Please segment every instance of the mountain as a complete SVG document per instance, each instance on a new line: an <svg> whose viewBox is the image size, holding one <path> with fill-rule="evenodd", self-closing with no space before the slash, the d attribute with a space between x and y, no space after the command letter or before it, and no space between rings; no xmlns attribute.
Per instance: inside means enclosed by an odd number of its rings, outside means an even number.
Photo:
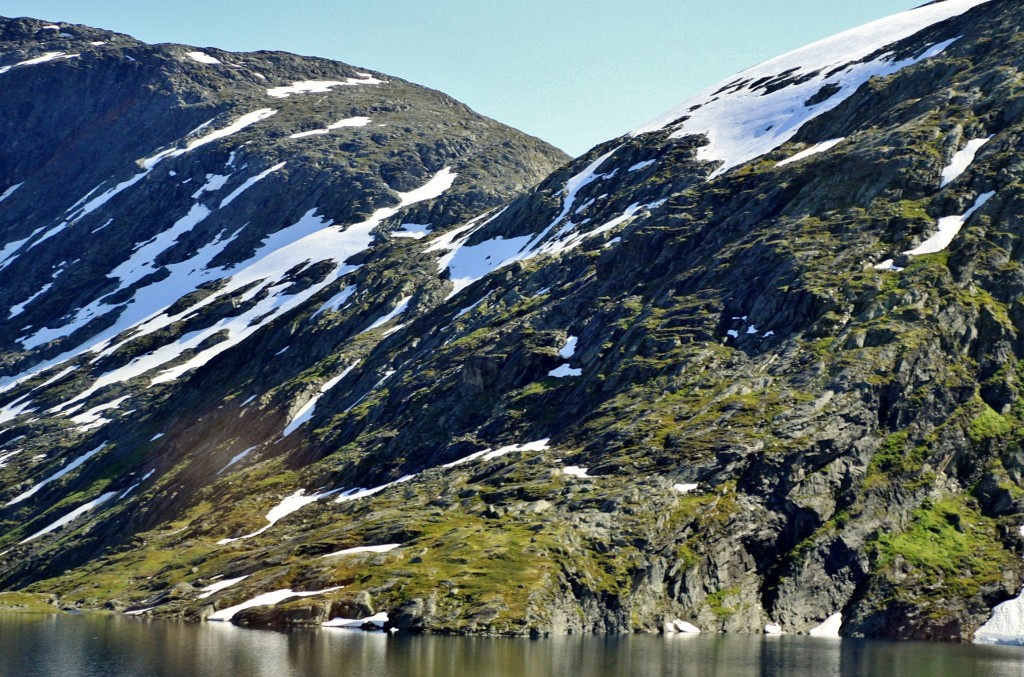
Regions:
<svg viewBox="0 0 1024 677"><path fill-rule="evenodd" d="M563 167L558 152L468 112L444 97L379 74L297 57L144 45L107 33L22 20L4 23L5 84L3 125L22 121L0 146L0 181L16 187L1 204L4 386L0 398L0 586L52 596L59 606L255 625L362 624L429 631L521 634L678 630L802 633L945 640L1018 641L1024 559L1024 454L1021 447L1024 306L1019 145L1024 126L1022 6L1005 0L944 0L862 27L757 66Z"/></svg>

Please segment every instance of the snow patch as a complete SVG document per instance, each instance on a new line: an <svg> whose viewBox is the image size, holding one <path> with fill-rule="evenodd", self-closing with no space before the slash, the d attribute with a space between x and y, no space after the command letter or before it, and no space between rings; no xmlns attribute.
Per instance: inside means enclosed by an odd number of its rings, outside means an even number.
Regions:
<svg viewBox="0 0 1024 677"><path fill-rule="evenodd" d="M242 116L226 127L188 142L185 149L173 151L170 156L175 157L218 140L235 134L254 124L262 121L276 114L276 110L269 108L262 108ZM144 166L148 163L143 161ZM204 125L198 129L203 129Z"/></svg>
<svg viewBox="0 0 1024 677"><path fill-rule="evenodd" d="M386 553L399 548L402 544L385 544L387 545L366 546L350 548L321 556L321 558L337 557L342 556L367 553Z"/></svg>
<svg viewBox="0 0 1024 677"><path fill-rule="evenodd" d="M73 460L57 472L43 480L10 501L4 507L6 508L21 502L29 498L35 494L48 484L58 480L76 469L104 450L108 445L108 443L104 443Z"/></svg>
<svg viewBox="0 0 1024 677"><path fill-rule="evenodd" d="M12 451L5 454L0 454L0 469L4 468L7 464L10 459L17 455L21 453L22 449L17 449L19 450Z"/></svg>
<svg viewBox="0 0 1024 677"><path fill-rule="evenodd" d="M10 66L0 67L0 74L5 73L15 68L37 65L61 59L70 59L79 57L81 54L70 54L58 51L59 52L47 52L40 56L17 63Z"/></svg>
<svg viewBox="0 0 1024 677"><path fill-rule="evenodd" d="M70 417L70 421L80 426L90 426L100 422L107 423L109 420L99 415L103 412L116 409L124 402L131 398L129 394L107 403L96 406L83 413Z"/></svg>
<svg viewBox="0 0 1024 677"><path fill-rule="evenodd" d="M363 334L369 332L386 324L399 315L405 312L413 296L407 296L402 298L399 302L389 313L378 319L362 332L359 333Z"/></svg>
<svg viewBox="0 0 1024 677"><path fill-rule="evenodd" d="M413 190L406 193L399 193L402 207L429 200L434 199L441 196L453 186L458 174L452 171L451 167L445 167L432 177L429 181L419 188Z"/></svg>
<svg viewBox="0 0 1024 677"><path fill-rule="evenodd" d="M53 283L47 283L25 301L19 304L12 306L9 311L8 318L9 319L21 314L25 309L29 305L52 288Z"/></svg>
<svg viewBox="0 0 1024 677"><path fill-rule="evenodd" d="M206 174L206 183L190 196L194 199L199 198L204 192L216 192L223 188L226 183L230 179L230 175Z"/></svg>
<svg viewBox="0 0 1024 677"><path fill-rule="evenodd" d="M262 594L243 603L215 612L206 618L209 621L229 622L237 613L246 609L261 606L271 606L295 597L308 597L330 593L341 589L345 586L338 586L316 591L298 592L288 589L278 590Z"/></svg>
<svg viewBox="0 0 1024 677"><path fill-rule="evenodd" d="M562 473L566 475L581 478L594 478L588 472L589 468L586 468L578 466L569 466L562 468Z"/></svg>
<svg viewBox="0 0 1024 677"><path fill-rule="evenodd" d="M257 446L252 446L233 456L229 461L222 469L218 471L217 475L221 474L229 468L238 463L248 456L253 451L259 447Z"/></svg>
<svg viewBox="0 0 1024 677"><path fill-rule="evenodd" d="M186 52L187 57L196 62L209 65L220 65L223 63L215 58L201 51Z"/></svg>
<svg viewBox="0 0 1024 677"><path fill-rule="evenodd" d="M873 266L873 268L877 270L885 271L900 272L904 270L904 268L896 266L893 259L887 259Z"/></svg>
<svg viewBox="0 0 1024 677"><path fill-rule="evenodd" d="M0 196L0 203L8 198L17 190L24 185L24 182L13 185L6 189Z"/></svg>
<svg viewBox="0 0 1024 677"><path fill-rule="evenodd" d="M154 475L156 471L155 469L148 472L137 482L124 491L119 495L117 500L121 500L130 494L143 482L144 482Z"/></svg>
<svg viewBox="0 0 1024 677"><path fill-rule="evenodd" d="M777 163L776 167L782 167L797 162L815 155L823 153L837 146L843 142L846 137L841 137L814 145L788 158Z"/></svg>
<svg viewBox="0 0 1024 677"><path fill-rule="evenodd" d="M809 631L809 635L813 637L832 638L839 638L842 621L842 615L839 611L830 616L821 624L813 628Z"/></svg>
<svg viewBox="0 0 1024 677"><path fill-rule="evenodd" d="M643 161L633 165L627 170L630 173L641 171L655 164L658 160L651 160Z"/></svg>
<svg viewBox="0 0 1024 677"><path fill-rule="evenodd" d="M348 78L344 81L316 81L312 80L302 81L295 81L291 86L281 86L267 89L267 95L274 98L287 98L295 94L316 93L329 93L332 88L337 87L380 84L386 83L370 75L364 77L354 78Z"/></svg>
<svg viewBox="0 0 1024 677"><path fill-rule="evenodd" d="M309 495L305 495L305 489L299 489L294 494L290 495L269 511L265 517L269 524L252 533L235 538L225 538L217 542L218 545L224 545L257 536L267 531L279 521L302 508L323 498L337 493L338 490Z"/></svg>
<svg viewBox="0 0 1024 677"><path fill-rule="evenodd" d="M964 173L974 161L979 150L994 137L990 137L974 139L969 141L964 148L956 153L948 166L944 168L941 174L941 182L940 187L944 187L951 183Z"/></svg>
<svg viewBox="0 0 1024 677"><path fill-rule="evenodd" d="M321 385L317 393L298 410L293 418L288 423L283 433L283 436L288 436L311 419L315 411L315 408L319 400L349 374L359 363L356 362L346 368L339 374Z"/></svg>
<svg viewBox="0 0 1024 677"><path fill-rule="evenodd" d="M962 215L940 218L937 225L939 231L917 247L904 253L911 256L917 256L941 252L948 247L970 217L995 195L995 190L980 195L970 209Z"/></svg>
<svg viewBox="0 0 1024 677"><path fill-rule="evenodd" d="M493 291L488 293L472 304L459 310L454 317L453 320L458 319L471 312L477 308L493 294Z"/></svg>
<svg viewBox="0 0 1024 677"><path fill-rule="evenodd" d="M321 306L313 315L311 319L314 319L321 314L325 312L337 312L359 288L355 286L348 286L340 292L332 297Z"/></svg>
<svg viewBox="0 0 1024 677"><path fill-rule="evenodd" d="M582 369L578 368L573 368L567 363L566 363L548 372L548 377L561 378L570 378L582 376Z"/></svg>
<svg viewBox="0 0 1024 677"><path fill-rule="evenodd" d="M548 445L550 438L540 440L524 444L517 444L505 446L495 450L489 448L469 455L456 461L442 465L441 468L450 468L478 460L487 461L515 452L540 451L544 451L550 449Z"/></svg>
<svg viewBox="0 0 1024 677"><path fill-rule="evenodd" d="M570 335L567 340L564 346L560 349L559 353L562 358L567 360L572 358L575 354L577 346L578 340L577 336Z"/></svg>
<svg viewBox="0 0 1024 677"><path fill-rule="evenodd" d="M389 615L385 612L381 612L363 619L355 619L335 618L323 623L321 627L330 628L360 629L367 624L372 624L381 630L389 621Z"/></svg>
<svg viewBox="0 0 1024 677"><path fill-rule="evenodd" d="M683 621L679 619L675 619L666 625L666 629L672 632L683 634L701 634L701 630L696 626L688 622Z"/></svg>
<svg viewBox="0 0 1024 677"><path fill-rule="evenodd" d="M1024 599L1018 597L994 607L991 618L975 633L974 643L981 644L1024 646Z"/></svg>
<svg viewBox="0 0 1024 677"><path fill-rule="evenodd" d="M365 221L342 228L316 215L313 208L296 224L268 236L249 260L235 266L210 270L204 266L238 234L233 234L205 247L191 259L178 264L167 264L171 277L138 290L130 303L117 307L109 307L97 302L80 312L69 324L51 332L47 339L68 335L94 317L115 311L120 315L113 324L77 347L15 376L0 378L0 391L8 390L34 375L86 352L91 352L100 357L114 353L129 341L136 340L173 324L243 287L249 288L242 300L260 299L252 308L238 316L225 318L206 328L192 332L96 379L90 387L65 404L69 406L88 397L105 386L138 377L179 358L216 334L226 337L176 366L165 370L151 379L152 386L173 380L206 363L217 355L244 340L267 323L297 307L359 266L339 264L372 245L374 228L406 207L441 194L453 185L456 174L446 167L418 190L398 194L399 205L379 209ZM296 294L285 293L294 287L283 275L297 266L323 260L339 262L337 269L322 281ZM164 310L190 290L211 279L224 279L226 273L231 275L227 284L195 305L175 315L166 314ZM135 330L128 340L117 342L113 340L128 328ZM242 122L251 123L262 116L255 115L231 127L240 128ZM43 336L28 339L38 344ZM196 219L199 211L190 213Z"/></svg>
<svg viewBox="0 0 1024 677"><path fill-rule="evenodd" d="M246 575L240 577L222 580L207 586L201 589L198 599L205 599L220 591L228 588L248 578L250 576Z"/></svg>
<svg viewBox="0 0 1024 677"><path fill-rule="evenodd" d="M255 176L250 178L221 201L220 208L222 209L231 203L240 195L257 183L276 171L278 171L286 166L286 162L282 162L274 166Z"/></svg>
<svg viewBox="0 0 1024 677"><path fill-rule="evenodd" d="M320 135L325 135L336 129L347 128L365 127L373 121L369 117L358 117L347 118L331 124L325 128L296 133L289 136L290 139L297 139Z"/></svg>
<svg viewBox="0 0 1024 677"><path fill-rule="evenodd" d="M27 543L46 534L50 533L67 525L76 520L81 516L93 510L113 498L119 492L107 492L97 498L90 501L50 524L43 529L22 540L19 544Z"/></svg>
<svg viewBox="0 0 1024 677"><path fill-rule="evenodd" d="M974 643L979 644L986 644L1024 646L1024 589L1017 597L1000 604L993 608L991 618L975 632ZM1019 533L1024 537L1024 526L1019 527Z"/></svg>
<svg viewBox="0 0 1024 677"><path fill-rule="evenodd" d="M416 239L418 240L427 236L430 230L431 224L416 224L408 223L402 225L401 229L391 232L391 237Z"/></svg>
<svg viewBox="0 0 1024 677"><path fill-rule="evenodd" d="M440 258L438 263L441 271L448 269L453 287L447 298L450 298L483 277L517 259L520 253L530 242L530 236L524 236L507 239L501 236L470 246L465 244L469 236L453 244L450 250Z"/></svg>
<svg viewBox="0 0 1024 677"><path fill-rule="evenodd" d="M415 478L415 474L403 476L403 477L395 481L369 489L360 488L348 490L343 492L335 499L334 503L344 503L357 500L377 494L386 489L401 483L407 482Z"/></svg>
<svg viewBox="0 0 1024 677"><path fill-rule="evenodd" d="M721 163L708 179L714 178L737 166L770 152L792 139L806 123L835 108L848 99L872 77L890 75L940 53L956 40L949 40L933 46L921 54L901 61L895 61L891 51L869 61L864 61L870 56L937 23L961 14L989 0L947 0L925 5L848 31L786 54L744 71L734 78L712 87L633 132L634 136L663 129L675 123L676 129L670 139L705 133L710 141L698 154L699 159ZM813 97L827 88L834 90L831 96L812 104Z"/></svg>

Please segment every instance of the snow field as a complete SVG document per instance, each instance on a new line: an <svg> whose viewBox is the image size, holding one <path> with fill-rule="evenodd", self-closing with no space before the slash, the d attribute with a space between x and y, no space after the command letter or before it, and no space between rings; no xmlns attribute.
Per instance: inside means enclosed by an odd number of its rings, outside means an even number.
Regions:
<svg viewBox="0 0 1024 677"><path fill-rule="evenodd" d="M872 78L891 75L941 53L957 39L942 42L913 57L897 61L891 52L883 53L871 60L866 59L892 45L944 20L963 14L988 0L947 0L929 4L876 21L818 42L747 69L734 78L714 86L681 104L633 132L634 136L660 130L685 117L670 138L707 134L710 143L698 152L699 159L720 164L708 179L716 177L735 167L774 150L793 138L806 123L840 105ZM830 90L832 95L813 103L816 93Z"/></svg>

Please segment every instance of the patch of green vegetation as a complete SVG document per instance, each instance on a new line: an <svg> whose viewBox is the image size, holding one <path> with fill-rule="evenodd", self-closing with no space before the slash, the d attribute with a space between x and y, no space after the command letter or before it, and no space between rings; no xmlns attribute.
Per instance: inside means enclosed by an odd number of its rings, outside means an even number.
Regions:
<svg viewBox="0 0 1024 677"><path fill-rule="evenodd" d="M873 545L874 570L885 573L900 571L901 578L909 573L920 585L896 586L911 593L925 589L937 595L969 598L978 594L981 589L999 583L1005 570L1012 570L1017 566L1016 555L1002 547L999 541L996 521L982 514L972 498L962 495L954 495L935 502L927 502L913 513L911 524L903 533L882 533Z"/></svg>
<svg viewBox="0 0 1024 677"><path fill-rule="evenodd" d="M811 349L818 358L825 358L831 353L836 340L835 337L826 337L815 342L811 345Z"/></svg>
<svg viewBox="0 0 1024 677"><path fill-rule="evenodd" d="M986 404L982 403L982 410L970 423L968 430L968 435L973 442L978 443L991 438L1001 437L1013 432L1013 426L1007 418L995 411Z"/></svg>
<svg viewBox="0 0 1024 677"><path fill-rule="evenodd" d="M54 614L61 613L60 609L53 604L49 596L41 594L21 592L0 592L0 613L39 614Z"/></svg>
<svg viewBox="0 0 1024 677"><path fill-rule="evenodd" d="M555 389L560 384L554 379L544 379L532 382L511 395L512 401L522 399L544 394L551 390Z"/></svg>
<svg viewBox="0 0 1024 677"><path fill-rule="evenodd" d="M906 449L910 434L906 431L900 431L887 436L872 459L871 470L877 470L884 473L894 469L903 467L907 458Z"/></svg>
<svg viewBox="0 0 1024 677"><path fill-rule="evenodd" d="M740 592L739 588L735 587L730 587L719 590L707 596L706 602L713 613L719 618L724 618L735 614L737 610L733 606L729 606L726 601L728 598L737 596Z"/></svg>
<svg viewBox="0 0 1024 677"><path fill-rule="evenodd" d="M691 546L689 542L684 542L677 546L675 554L678 562L684 570L690 569L699 562L699 557Z"/></svg>

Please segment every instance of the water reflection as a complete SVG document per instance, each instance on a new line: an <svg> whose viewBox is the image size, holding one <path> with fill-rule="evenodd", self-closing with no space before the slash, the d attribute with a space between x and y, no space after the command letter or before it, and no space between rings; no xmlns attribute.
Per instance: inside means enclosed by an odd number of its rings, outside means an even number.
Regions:
<svg viewBox="0 0 1024 677"><path fill-rule="evenodd" d="M891 675L903 677L1020 677L1024 672L1024 649L1003 647L825 640L801 637L699 636L570 637L536 641L518 639L428 637L325 629L287 632L254 631L217 623L191 625L115 617L37 617L0 615L0 677L235 677L275 677L337 675L365 675L375 677L579 677L638 677L672 675L710 677L773 677L777 675Z"/></svg>

